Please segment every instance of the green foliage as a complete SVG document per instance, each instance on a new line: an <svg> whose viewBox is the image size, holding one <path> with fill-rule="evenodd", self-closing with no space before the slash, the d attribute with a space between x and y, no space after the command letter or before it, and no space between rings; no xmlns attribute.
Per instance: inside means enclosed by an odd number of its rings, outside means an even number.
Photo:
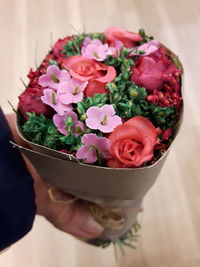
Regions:
<svg viewBox="0 0 200 267"><path fill-rule="evenodd" d="M84 121L86 118L86 113L87 109L93 106L97 106L100 107L107 103L107 94L105 93L103 94L96 94L92 97L87 97L89 98L84 97L82 101L78 103L77 104L77 110L79 114L81 120Z"/></svg>
<svg viewBox="0 0 200 267"><path fill-rule="evenodd" d="M174 128L176 120L175 115L177 113L175 107L163 107L157 106L153 104L150 104L150 108L149 109L151 112L151 119L152 123L156 126L158 126L163 130L167 129L168 128Z"/></svg>
<svg viewBox="0 0 200 267"><path fill-rule="evenodd" d="M122 47L122 50L119 57L115 57L109 56L106 58L104 62L106 65L115 67L119 72L120 74L122 71L123 74L119 77L124 77L124 75L126 80L127 74L124 74L123 72L130 72L131 69L134 63L135 62L131 59L126 58L131 51L132 50L125 47Z"/></svg>
<svg viewBox="0 0 200 267"><path fill-rule="evenodd" d="M105 39L105 37L103 33L88 33L90 34L85 34L85 38L87 36L91 37L89 38L93 40L94 39L98 39L104 43Z"/></svg>
<svg viewBox="0 0 200 267"><path fill-rule="evenodd" d="M139 35L144 39L138 44L143 44L149 41L154 39L153 36L148 36L145 31L144 29L139 29L139 33L138 31Z"/></svg>
<svg viewBox="0 0 200 267"><path fill-rule="evenodd" d="M67 57L76 55L80 55L81 54L80 51L80 46L82 43L85 37L85 35L83 32L82 34L76 35L74 35L72 40L71 41L67 41L65 46L64 47L63 54Z"/></svg>
<svg viewBox="0 0 200 267"><path fill-rule="evenodd" d="M25 137L32 142L52 149L59 150L57 151L64 149L68 150L70 152L77 150L80 146L81 144L80 137L76 137L72 132L71 128L74 124L70 116L66 122L65 121L69 135L65 136L58 132L55 125L54 125L52 120L47 118L43 115L37 115L34 113L28 113L29 117L29 118L24 124L22 127L22 131Z"/></svg>
<svg viewBox="0 0 200 267"><path fill-rule="evenodd" d="M54 60L50 59L49 62L50 65L54 65L59 66L58 62Z"/></svg>
<svg viewBox="0 0 200 267"><path fill-rule="evenodd" d="M107 89L111 90L110 91L110 101L113 105L116 111L117 115L118 115L123 118L131 118L134 116L141 116L144 112L145 114L143 115L147 115L146 113L148 104L146 100L147 93L145 88L141 87L139 87L132 82L128 80L126 80L126 81L122 78L117 79L120 76L118 76L115 81L111 83L107 84Z"/></svg>
<svg viewBox="0 0 200 267"><path fill-rule="evenodd" d="M122 79L118 79L118 82L114 82L107 84L107 88L110 92L110 101L113 105L115 109L117 116L118 114L121 118L128 119L137 116L141 116L145 117L151 121L156 127L160 127L164 130L168 128L173 127L176 120L175 117L176 112L174 107L163 107L157 106L146 101L147 93L146 88L137 86L137 85L129 80L125 81Z"/></svg>

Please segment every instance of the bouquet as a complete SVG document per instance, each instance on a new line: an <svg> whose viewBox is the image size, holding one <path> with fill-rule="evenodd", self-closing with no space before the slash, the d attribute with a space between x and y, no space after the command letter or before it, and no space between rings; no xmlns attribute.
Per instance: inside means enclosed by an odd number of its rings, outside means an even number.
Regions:
<svg viewBox="0 0 200 267"><path fill-rule="evenodd" d="M133 237L131 226L135 226L137 215L141 208L143 198L157 178L173 140L178 132L182 117L183 101L181 92L183 68L177 56L162 44L141 30L137 33L129 32L117 27L110 27L102 33L84 33L67 37L58 40L36 70L30 70L28 76L30 80L24 92L19 96L18 113L18 129L21 135L29 144L31 149L20 147L21 151L28 157L42 177L56 187L84 201L95 219L106 228L100 238L92 242L96 244L106 244L119 240L127 244L126 240Z"/></svg>

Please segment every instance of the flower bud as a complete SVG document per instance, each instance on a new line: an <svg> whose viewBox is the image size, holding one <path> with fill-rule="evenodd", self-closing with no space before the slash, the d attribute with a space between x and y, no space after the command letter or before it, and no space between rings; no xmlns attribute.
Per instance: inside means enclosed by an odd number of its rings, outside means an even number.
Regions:
<svg viewBox="0 0 200 267"><path fill-rule="evenodd" d="M85 113L81 115L80 119L81 121L85 121L87 117Z"/></svg>
<svg viewBox="0 0 200 267"><path fill-rule="evenodd" d="M132 89L128 92L130 93L130 97L134 97L133 98L138 96L138 93L136 89Z"/></svg>

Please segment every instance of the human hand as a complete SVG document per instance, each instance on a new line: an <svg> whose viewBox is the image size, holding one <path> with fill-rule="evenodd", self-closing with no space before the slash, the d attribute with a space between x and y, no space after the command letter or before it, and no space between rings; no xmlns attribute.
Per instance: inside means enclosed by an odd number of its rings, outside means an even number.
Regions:
<svg viewBox="0 0 200 267"><path fill-rule="evenodd" d="M63 231L71 234L77 237L85 239L90 239L100 235L104 228L96 222L92 217L86 207L79 201L70 204L60 203L55 203L50 199L48 194L48 190L51 186L41 178L33 166L27 158L23 156L28 170L33 178L34 182L35 196L35 200L37 208L37 214L42 215L57 228ZM15 123L16 119L14 114L10 114L6 116L8 122L15 142L20 145L27 146L27 145L19 136L17 132ZM62 194L59 195L62 197Z"/></svg>

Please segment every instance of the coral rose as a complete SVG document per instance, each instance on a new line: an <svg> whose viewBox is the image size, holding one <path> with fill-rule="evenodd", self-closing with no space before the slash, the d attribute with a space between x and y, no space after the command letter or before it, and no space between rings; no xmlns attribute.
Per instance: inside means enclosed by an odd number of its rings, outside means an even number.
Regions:
<svg viewBox="0 0 200 267"><path fill-rule="evenodd" d="M158 130L154 126L149 120L143 117L139 116L132 118L127 121L123 124L118 126L114 130L109 136L110 146L110 150L111 158L107 162L108 167L116 168L139 167L143 165L146 162L153 159L154 153L154 146L158 143L157 138L158 134Z"/></svg>
<svg viewBox="0 0 200 267"><path fill-rule="evenodd" d="M112 66L108 66L102 63L96 61L92 59L88 59L83 57L79 55L75 56L71 56L62 60L62 66L68 70L70 71L71 76L81 81L85 81L94 80L104 83L110 82L114 80L116 76L116 71L114 67Z"/></svg>
<svg viewBox="0 0 200 267"><path fill-rule="evenodd" d="M111 27L107 29L106 29L105 33L106 39L106 43L107 41L110 45L111 46L115 46L115 41L119 41L123 43L123 45L127 47L128 48L132 48L135 44L135 42L140 42L142 41L142 37L139 34L123 30L122 28L118 27Z"/></svg>

